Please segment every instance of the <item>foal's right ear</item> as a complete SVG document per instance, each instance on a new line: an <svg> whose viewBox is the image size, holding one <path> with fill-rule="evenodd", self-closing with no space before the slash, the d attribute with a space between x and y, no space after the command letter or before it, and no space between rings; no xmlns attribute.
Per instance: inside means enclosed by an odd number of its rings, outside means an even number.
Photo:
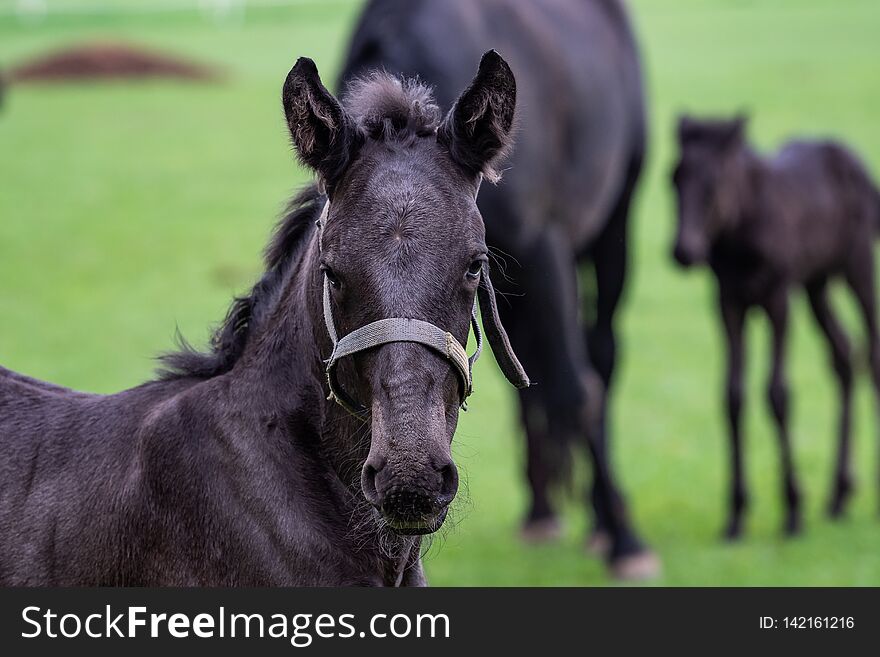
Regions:
<svg viewBox="0 0 880 657"><path fill-rule="evenodd" d="M516 98L516 83L512 72L505 60L493 49L483 55L476 75L470 85L460 96L438 129L438 141L447 147L453 159L474 177L481 174L494 184L500 177L496 166L512 145L512 135Z"/></svg>
<svg viewBox="0 0 880 657"><path fill-rule="evenodd" d="M339 179L349 163L353 160L362 141L353 122L338 102L323 85L314 62L310 58L300 57L288 74L282 90L282 101L293 144L302 163L320 175L329 190Z"/></svg>
<svg viewBox="0 0 880 657"><path fill-rule="evenodd" d="M747 130L750 118L749 114L743 111L741 111L734 116L730 123L731 138L736 140L743 141L745 138L745 134Z"/></svg>
<svg viewBox="0 0 880 657"><path fill-rule="evenodd" d="M678 116L677 127L677 134L679 142L682 143L688 141L699 133L701 125L699 121L686 114L681 114Z"/></svg>

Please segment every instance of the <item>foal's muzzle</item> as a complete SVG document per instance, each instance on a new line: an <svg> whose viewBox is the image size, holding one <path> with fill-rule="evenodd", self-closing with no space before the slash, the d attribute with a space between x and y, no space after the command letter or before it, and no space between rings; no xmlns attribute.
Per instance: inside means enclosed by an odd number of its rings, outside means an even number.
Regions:
<svg viewBox="0 0 880 657"><path fill-rule="evenodd" d="M395 472L389 467L382 465L378 467L368 461L362 471L362 489L366 498L378 511L391 528L397 533L413 535L432 533L443 524L450 504L456 495L458 487L458 474L455 464L450 460L442 466L422 474L419 481L397 481L399 477L413 474Z"/></svg>

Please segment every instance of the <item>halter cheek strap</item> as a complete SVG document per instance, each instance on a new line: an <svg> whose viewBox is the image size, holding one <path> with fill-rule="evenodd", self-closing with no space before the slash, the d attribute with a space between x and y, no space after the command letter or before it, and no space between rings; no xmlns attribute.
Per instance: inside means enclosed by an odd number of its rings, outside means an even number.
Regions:
<svg viewBox="0 0 880 657"><path fill-rule="evenodd" d="M328 399L339 404L349 412L365 421L367 414L366 408L351 397L338 382L336 369L340 359L381 345L398 342L410 342L424 345L446 358L453 366L460 379L461 407L466 410L466 399L472 392L472 369L482 350L482 335L477 318L476 300L470 317L477 344L475 353L469 358L464 347L451 333L423 320L407 318L385 318L367 324L339 338L332 313L330 283L325 273L323 277L323 312L325 324L334 348L326 364L326 373L329 390ZM321 247L323 231L329 212L330 203L328 198L317 224L319 229L319 248Z"/></svg>

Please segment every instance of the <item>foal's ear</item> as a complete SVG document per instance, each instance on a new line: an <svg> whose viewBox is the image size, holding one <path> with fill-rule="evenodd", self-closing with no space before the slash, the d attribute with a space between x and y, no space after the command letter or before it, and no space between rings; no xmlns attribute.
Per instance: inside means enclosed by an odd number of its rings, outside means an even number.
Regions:
<svg viewBox="0 0 880 657"><path fill-rule="evenodd" d="M339 179L347 166L354 158L361 142L356 127L339 103L322 84L315 63L310 58L300 57L288 74L282 90L282 101L293 144L302 163L320 175L328 189Z"/></svg>
<svg viewBox="0 0 880 657"><path fill-rule="evenodd" d="M680 144L686 142L693 137L698 127L698 122L693 119L692 117L686 114L681 114L678 116L677 127L677 133Z"/></svg>
<svg viewBox="0 0 880 657"><path fill-rule="evenodd" d="M730 123L731 130L730 134L731 138L740 141L744 141L746 136L746 132L750 118L748 114L744 112L740 112L734 116Z"/></svg>
<svg viewBox="0 0 880 657"><path fill-rule="evenodd" d="M493 183L501 177L495 166L511 146L516 98L516 83L512 72L505 60L493 49L482 56L477 74L469 86L458 99L443 121L438 130L438 141L447 147L454 160L474 177L480 173Z"/></svg>
<svg viewBox="0 0 880 657"><path fill-rule="evenodd" d="M735 149L745 143L746 137L746 130L748 123L748 116L743 113L739 113L731 119L723 124L720 136L720 145L726 149Z"/></svg>

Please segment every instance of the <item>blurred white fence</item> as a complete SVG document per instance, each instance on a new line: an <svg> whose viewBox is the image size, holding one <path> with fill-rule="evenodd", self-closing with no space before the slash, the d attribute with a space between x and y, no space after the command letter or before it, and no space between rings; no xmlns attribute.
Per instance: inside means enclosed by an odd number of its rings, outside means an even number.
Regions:
<svg viewBox="0 0 880 657"><path fill-rule="evenodd" d="M209 19L220 21L233 21L240 20L248 7L263 8L290 6L315 2L314 0L110 0L0 0L0 16L13 14L23 22L34 23L40 22L50 15L91 14L147 14L197 11Z"/></svg>

